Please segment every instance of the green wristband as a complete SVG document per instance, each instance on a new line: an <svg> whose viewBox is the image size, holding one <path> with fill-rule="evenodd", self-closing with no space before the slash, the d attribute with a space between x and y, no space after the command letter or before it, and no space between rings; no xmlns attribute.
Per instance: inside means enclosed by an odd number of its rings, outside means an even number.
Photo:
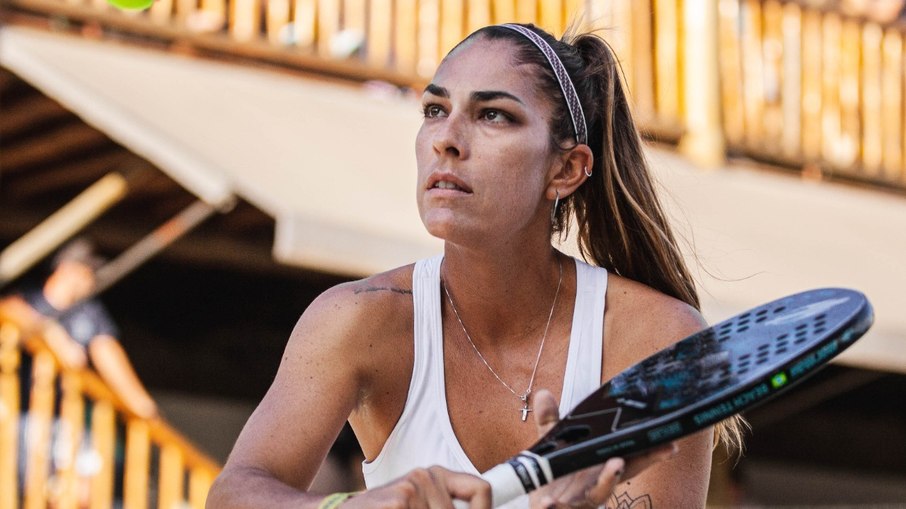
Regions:
<svg viewBox="0 0 906 509"><path fill-rule="evenodd" d="M327 496L322 500L317 509L334 509L338 507L345 501L349 498L357 494L357 492L342 492L340 493L334 493Z"/></svg>

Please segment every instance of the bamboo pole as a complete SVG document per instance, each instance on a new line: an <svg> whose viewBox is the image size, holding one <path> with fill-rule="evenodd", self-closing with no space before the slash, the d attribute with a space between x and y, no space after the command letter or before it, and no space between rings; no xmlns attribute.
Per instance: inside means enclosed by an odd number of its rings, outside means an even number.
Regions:
<svg viewBox="0 0 906 509"><path fill-rule="evenodd" d="M111 172L90 186L68 203L48 217L38 225L0 252L0 288L15 279L85 226L93 221L105 211L118 202L127 194L128 182L125 176L118 172Z"/></svg>
<svg viewBox="0 0 906 509"><path fill-rule="evenodd" d="M202 200L198 200L169 220L141 239L113 260L97 270L95 288L90 298L102 292L179 238L190 231L218 210Z"/></svg>

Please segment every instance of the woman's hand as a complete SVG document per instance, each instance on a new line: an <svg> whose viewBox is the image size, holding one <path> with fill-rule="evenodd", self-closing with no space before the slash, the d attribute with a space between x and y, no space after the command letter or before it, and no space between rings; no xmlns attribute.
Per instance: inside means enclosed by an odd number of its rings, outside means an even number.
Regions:
<svg viewBox="0 0 906 509"><path fill-rule="evenodd" d="M531 506L538 508L592 508L604 505L616 486L621 482L631 478L648 467L658 462L672 457L677 451L676 445L673 443L632 458L628 463L621 458L612 458L603 464L585 469L568 476L558 479L533 493L531 499ZM558 404L553 395L548 390L539 390L534 396L535 420L540 439L559 421Z"/></svg>
<svg viewBox="0 0 906 509"><path fill-rule="evenodd" d="M394 509L453 509L453 499L468 502L470 509L491 509L491 492L489 484L480 478L469 474L454 472L438 466L433 466L426 469L417 469L398 479L383 486L369 490L346 500L342 505L343 508L372 508L376 507Z"/></svg>

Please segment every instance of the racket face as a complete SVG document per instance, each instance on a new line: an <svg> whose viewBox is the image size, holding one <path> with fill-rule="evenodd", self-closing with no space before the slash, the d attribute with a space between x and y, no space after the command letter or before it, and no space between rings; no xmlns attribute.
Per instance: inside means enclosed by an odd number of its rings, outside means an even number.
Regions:
<svg viewBox="0 0 906 509"><path fill-rule="evenodd" d="M689 434L747 409L785 390L815 371L861 336L870 327L873 317L870 305L862 293L844 289L824 289L809 291L776 300L733 317L693 335L625 370L580 403L530 450L549 459L555 477L601 462L610 457L629 455Z"/></svg>

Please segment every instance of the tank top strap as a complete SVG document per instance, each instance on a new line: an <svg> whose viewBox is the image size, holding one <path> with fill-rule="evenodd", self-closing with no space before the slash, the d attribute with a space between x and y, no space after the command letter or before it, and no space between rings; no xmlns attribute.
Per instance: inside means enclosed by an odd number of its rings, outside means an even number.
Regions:
<svg viewBox="0 0 906 509"><path fill-rule="evenodd" d="M565 415L576 405L600 386L602 381L603 323L608 272L604 269L592 266L576 258L576 293L568 357L559 409L561 417Z"/></svg>

